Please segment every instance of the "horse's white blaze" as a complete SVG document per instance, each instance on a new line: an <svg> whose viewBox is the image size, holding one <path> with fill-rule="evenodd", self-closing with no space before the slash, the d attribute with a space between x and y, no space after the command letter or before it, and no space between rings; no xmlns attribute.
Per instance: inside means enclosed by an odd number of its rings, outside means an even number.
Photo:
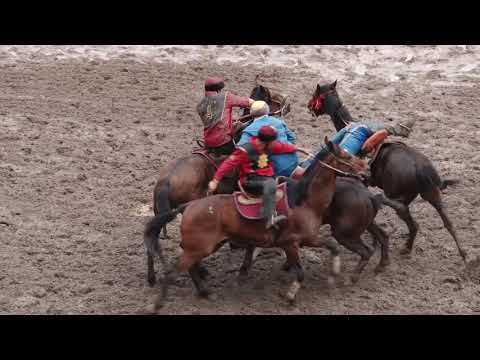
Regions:
<svg viewBox="0 0 480 360"><path fill-rule="evenodd" d="M333 261L332 268L333 273L336 275L340 274L340 272L341 264L339 255L337 255L333 257Z"/></svg>

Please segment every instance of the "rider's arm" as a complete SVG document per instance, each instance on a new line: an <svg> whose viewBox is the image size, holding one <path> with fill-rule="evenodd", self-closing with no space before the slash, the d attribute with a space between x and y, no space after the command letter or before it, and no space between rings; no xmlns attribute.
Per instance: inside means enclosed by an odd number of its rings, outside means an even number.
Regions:
<svg viewBox="0 0 480 360"><path fill-rule="evenodd" d="M241 148L239 148L223 162L216 172L213 179L219 182L224 176L232 171L244 162L249 160L246 151Z"/></svg>
<svg viewBox="0 0 480 360"><path fill-rule="evenodd" d="M254 101L254 100L251 99L247 97L243 97L235 95L229 92L227 92L226 97L226 106L230 108L235 107L249 108Z"/></svg>
<svg viewBox="0 0 480 360"><path fill-rule="evenodd" d="M297 151L297 147L294 145L286 143L282 143L278 141L273 141L271 144L270 150L272 154L292 153L296 151Z"/></svg>

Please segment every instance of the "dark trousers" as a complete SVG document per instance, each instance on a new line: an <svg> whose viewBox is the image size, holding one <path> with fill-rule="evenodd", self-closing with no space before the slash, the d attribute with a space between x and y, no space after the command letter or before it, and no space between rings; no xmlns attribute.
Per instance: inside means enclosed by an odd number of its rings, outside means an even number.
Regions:
<svg viewBox="0 0 480 360"><path fill-rule="evenodd" d="M227 143L218 147L207 147L207 150L211 153L218 155L228 155L232 154L235 150L235 145L233 141L234 140L232 140Z"/></svg>
<svg viewBox="0 0 480 360"><path fill-rule="evenodd" d="M274 214L275 206L276 183L274 177L256 176L249 176L244 184L244 188L247 192L257 196L262 196L264 204L263 207L262 214L264 218L270 218Z"/></svg>

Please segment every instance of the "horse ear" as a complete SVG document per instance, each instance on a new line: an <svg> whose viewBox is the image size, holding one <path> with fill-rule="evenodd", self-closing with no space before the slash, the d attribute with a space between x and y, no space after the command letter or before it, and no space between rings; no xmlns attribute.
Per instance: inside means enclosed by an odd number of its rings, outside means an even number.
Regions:
<svg viewBox="0 0 480 360"><path fill-rule="evenodd" d="M330 147L331 142L330 141L327 136L325 136L324 141L326 145Z"/></svg>
<svg viewBox="0 0 480 360"><path fill-rule="evenodd" d="M318 83L316 87L315 94L319 95L317 94L319 94L321 89L320 90L320 86Z"/></svg>
<svg viewBox="0 0 480 360"><path fill-rule="evenodd" d="M337 81L336 79L331 85L331 87L330 85L331 89L336 89Z"/></svg>

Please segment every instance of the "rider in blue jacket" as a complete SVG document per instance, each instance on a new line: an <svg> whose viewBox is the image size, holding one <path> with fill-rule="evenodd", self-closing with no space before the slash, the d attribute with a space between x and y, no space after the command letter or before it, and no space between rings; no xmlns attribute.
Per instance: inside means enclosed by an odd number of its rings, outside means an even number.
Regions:
<svg viewBox="0 0 480 360"><path fill-rule="evenodd" d="M277 130L278 134L277 141L284 143L295 144L296 140L296 136L287 126L284 121L278 118L268 115L270 111L268 104L263 101L255 101L251 106L250 112L254 117L254 122L244 129L241 137L237 145L243 145L249 142L252 137L257 136L260 129L264 126L272 126ZM290 176L297 166L299 162L299 158L297 153L288 153L286 154L272 155L271 158L274 165L275 176Z"/></svg>

